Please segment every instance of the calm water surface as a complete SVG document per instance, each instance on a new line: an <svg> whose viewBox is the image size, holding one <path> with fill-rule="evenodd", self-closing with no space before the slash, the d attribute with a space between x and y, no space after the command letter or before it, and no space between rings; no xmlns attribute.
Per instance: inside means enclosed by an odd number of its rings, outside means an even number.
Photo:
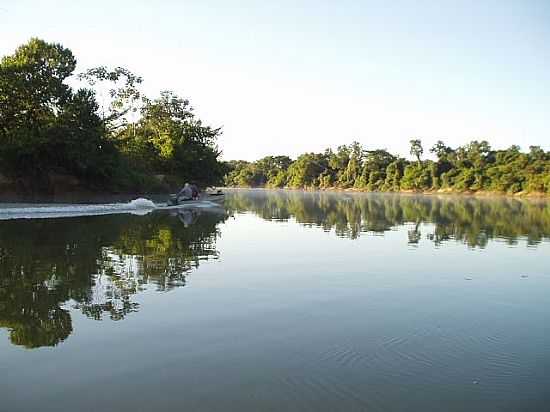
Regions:
<svg viewBox="0 0 550 412"><path fill-rule="evenodd" d="M224 209L179 210L144 210L139 215L128 214L30 219L0 219L0 411L370 411L550 411L550 203L538 201L362 194L340 194L231 190Z"/></svg>

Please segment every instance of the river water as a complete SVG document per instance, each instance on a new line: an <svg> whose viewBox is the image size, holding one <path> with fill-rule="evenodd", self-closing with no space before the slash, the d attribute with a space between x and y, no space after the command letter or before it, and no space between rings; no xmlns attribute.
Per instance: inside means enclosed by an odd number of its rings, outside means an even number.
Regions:
<svg viewBox="0 0 550 412"><path fill-rule="evenodd" d="M311 193L288 191L230 190L224 206L169 210L140 201L137 206L93 206L0 204L0 411L452 411L542 411L550 409L550 203L542 201L377 194Z"/></svg>

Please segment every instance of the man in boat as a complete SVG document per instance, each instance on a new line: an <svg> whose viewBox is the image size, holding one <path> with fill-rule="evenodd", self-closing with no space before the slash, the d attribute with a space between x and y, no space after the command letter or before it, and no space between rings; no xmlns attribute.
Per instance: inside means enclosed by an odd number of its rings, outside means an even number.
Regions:
<svg viewBox="0 0 550 412"><path fill-rule="evenodd" d="M185 183L184 187L177 193L176 198L177 202L191 200L193 199L193 190L190 184L189 183Z"/></svg>

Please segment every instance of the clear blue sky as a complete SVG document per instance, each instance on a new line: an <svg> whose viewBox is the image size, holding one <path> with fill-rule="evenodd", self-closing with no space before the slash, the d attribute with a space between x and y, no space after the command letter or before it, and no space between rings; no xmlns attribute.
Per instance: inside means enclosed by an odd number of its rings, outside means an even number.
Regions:
<svg viewBox="0 0 550 412"><path fill-rule="evenodd" d="M166 88L190 98L202 119L215 126L223 126L224 133L219 143L226 159L242 158L251 160L269 154L296 154L306 151L316 151L357 140L369 148L384 148L407 155L409 138L421 137L427 148L440 138L454 147L475 138L488 139L495 147L540 145L550 151L550 0L408 1L225 1L49 0L0 0L0 55L7 54L33 36L64 44L75 52L81 69L101 64L126 66L144 77L146 93L153 95Z"/></svg>

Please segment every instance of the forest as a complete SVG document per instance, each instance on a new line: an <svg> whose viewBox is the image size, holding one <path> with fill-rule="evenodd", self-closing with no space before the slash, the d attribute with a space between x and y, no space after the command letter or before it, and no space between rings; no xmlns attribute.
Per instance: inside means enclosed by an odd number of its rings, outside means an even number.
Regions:
<svg viewBox="0 0 550 412"><path fill-rule="evenodd" d="M144 79L123 67L111 68L100 66L77 72L77 60L71 51L61 45L34 38L0 60L0 191L9 183L26 192L49 192L57 176L71 177L79 185L93 190L121 192L162 192L188 181L204 186L224 183L228 186L315 189L352 189L364 191L425 191L523 193L550 194L550 153L538 146L531 146L527 152L515 145L503 150L495 150L486 140L474 140L463 146L452 148L440 140L426 152L420 138L410 139L410 160L382 149L370 150L355 142L319 153L305 153L292 160L289 156L267 156L255 162L220 160L221 152L216 144L222 130L204 124L193 111L190 101L171 91L164 91L155 97L148 97L140 90Z"/></svg>
<svg viewBox="0 0 550 412"><path fill-rule="evenodd" d="M225 173L224 164L219 161L220 153L216 141L222 130L204 124L194 113L190 101L170 91L164 91L154 98L146 97L141 90L143 78L122 67L111 68L100 66L77 72L77 61L72 52L61 45L34 38L0 60L0 182L14 182L29 192L48 191L55 176L68 176L89 189L119 191L161 191L185 181L191 181L203 185L219 184Z"/></svg>
<svg viewBox="0 0 550 412"><path fill-rule="evenodd" d="M304 153L294 160L287 156L268 156L254 162L234 161L228 163L229 172L225 178L226 186L315 189L354 189L364 191L397 192L401 191L424 192L435 191L446 192L493 192L513 194L524 193L550 194L550 152L545 152L540 146L530 146L528 152L524 152L516 145L504 150L494 150L486 140L475 140L466 145L454 148L448 146L441 140L429 149L432 159L427 158L421 139L410 139L410 154L414 160L407 160L384 149L367 150L358 142L340 146L336 150L328 149L321 153Z"/></svg>

